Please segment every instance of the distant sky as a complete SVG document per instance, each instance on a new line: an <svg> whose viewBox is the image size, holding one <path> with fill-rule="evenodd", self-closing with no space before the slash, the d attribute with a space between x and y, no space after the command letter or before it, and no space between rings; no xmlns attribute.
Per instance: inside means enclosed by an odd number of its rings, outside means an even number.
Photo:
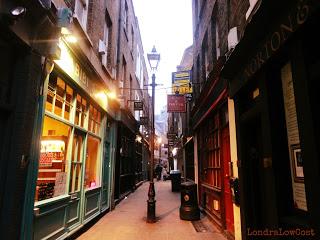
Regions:
<svg viewBox="0 0 320 240"><path fill-rule="evenodd" d="M149 64L145 54L150 53L154 44L161 58L157 73L156 74L156 83L164 85L157 87L155 98L155 113L158 114L165 105L167 100L166 95L171 93L171 89L167 88L171 86L171 73L176 71L176 66L180 64L180 63L184 50L192 44L192 15L191 4L192 0L133 0L136 15L138 19L141 35L145 56L146 63ZM149 82L151 82L151 75L149 72Z"/></svg>

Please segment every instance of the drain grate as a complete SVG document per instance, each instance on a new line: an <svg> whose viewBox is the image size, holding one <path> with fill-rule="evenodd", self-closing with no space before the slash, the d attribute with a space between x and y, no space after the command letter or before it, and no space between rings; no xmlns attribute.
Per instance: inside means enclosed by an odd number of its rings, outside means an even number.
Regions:
<svg viewBox="0 0 320 240"><path fill-rule="evenodd" d="M199 221L192 221L192 224L194 228L196 231L197 232L207 232L208 230L206 226L205 226L201 220L197 220Z"/></svg>

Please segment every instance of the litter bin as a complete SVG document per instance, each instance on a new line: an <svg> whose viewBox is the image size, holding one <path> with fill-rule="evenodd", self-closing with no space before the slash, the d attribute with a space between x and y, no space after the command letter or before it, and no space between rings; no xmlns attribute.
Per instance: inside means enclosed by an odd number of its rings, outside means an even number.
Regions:
<svg viewBox="0 0 320 240"><path fill-rule="evenodd" d="M179 192L180 190L181 178L181 174L179 170L171 170L170 173L171 184L172 188L172 192Z"/></svg>
<svg viewBox="0 0 320 240"><path fill-rule="evenodd" d="M200 218L200 210L198 206L197 193L197 184L196 184L192 182L185 182L181 184L181 198L180 215L180 219L185 220L199 220Z"/></svg>

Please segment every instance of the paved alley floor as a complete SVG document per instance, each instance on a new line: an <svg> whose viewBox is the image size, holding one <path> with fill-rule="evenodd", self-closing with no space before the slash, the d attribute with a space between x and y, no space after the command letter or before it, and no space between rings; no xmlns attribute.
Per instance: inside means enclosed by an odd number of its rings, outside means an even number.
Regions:
<svg viewBox="0 0 320 240"><path fill-rule="evenodd" d="M160 181L155 183L156 195L156 214L158 221L152 224L146 222L147 202L147 194L149 182L146 182L133 193L119 203L114 210L102 217L98 222L76 239L81 240L181 240L195 240L199 239L204 240L226 240L226 238L211 224L207 218L202 216L200 221L202 229L207 229L203 232L197 232L194 227L191 221L184 221L179 219L180 193L173 193L171 190L171 181Z"/></svg>

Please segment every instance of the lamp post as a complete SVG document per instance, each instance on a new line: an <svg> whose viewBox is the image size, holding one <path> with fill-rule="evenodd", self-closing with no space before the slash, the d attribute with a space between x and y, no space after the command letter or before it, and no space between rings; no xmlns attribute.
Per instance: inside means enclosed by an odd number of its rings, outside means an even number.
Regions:
<svg viewBox="0 0 320 240"><path fill-rule="evenodd" d="M152 223L156 222L155 208L156 204L155 196L154 179L153 173L154 167L154 144L155 136L154 119L155 97L155 89L156 85L155 80L155 72L157 69L160 59L160 55L156 50L155 46L153 46L153 48L150 54L146 54L152 71L152 84L151 82L152 90L152 111L151 132L151 140L150 138L151 146L151 154L150 175L150 183L148 192L147 209L147 221L148 223Z"/></svg>

